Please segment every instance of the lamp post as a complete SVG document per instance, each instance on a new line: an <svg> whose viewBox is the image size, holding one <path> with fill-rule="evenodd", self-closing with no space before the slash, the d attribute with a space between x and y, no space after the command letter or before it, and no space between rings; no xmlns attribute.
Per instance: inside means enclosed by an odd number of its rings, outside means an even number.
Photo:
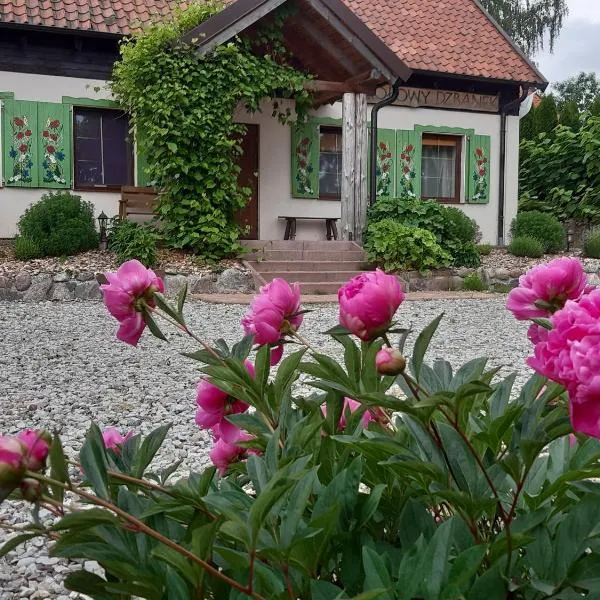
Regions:
<svg viewBox="0 0 600 600"><path fill-rule="evenodd" d="M108 218L106 214L102 211L98 217L100 235L99 236L99 249L104 252L107 248L107 226Z"/></svg>

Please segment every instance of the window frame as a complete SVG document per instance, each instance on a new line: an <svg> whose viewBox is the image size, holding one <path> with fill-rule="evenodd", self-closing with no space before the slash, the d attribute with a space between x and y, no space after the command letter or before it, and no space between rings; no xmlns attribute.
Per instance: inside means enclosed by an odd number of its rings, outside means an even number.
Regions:
<svg viewBox="0 0 600 600"><path fill-rule="evenodd" d="M463 176L462 178L463 168L463 160L464 136L460 135L431 132L423 132L421 139L421 161L423 161L423 149L427 146L436 146L432 143L428 144L424 142L428 139L434 139L447 138L455 141L454 147L456 148L455 173L455 192L453 197L430 197L423 194L421 196L423 199L430 200L445 204L460 204L462 200ZM421 167L421 189L423 189L423 167Z"/></svg>
<svg viewBox="0 0 600 600"><path fill-rule="evenodd" d="M324 132L334 133L342 135L342 127L335 125L319 125L318 131L319 135L319 171L318 175L320 175L320 168L321 146L320 148L321 133ZM341 201L341 177L343 177L343 171L340 175L340 193L339 195L323 193L319 183L319 188L318 199L326 201ZM343 141L342 144L342 148L339 154L343 157ZM320 184L320 177L319 182Z"/></svg>
<svg viewBox="0 0 600 600"><path fill-rule="evenodd" d="M126 173L127 171L128 181L121 184L101 184L91 185L79 184L77 180L77 159L78 139L76 125L76 116L79 111L94 112L101 113L102 118L106 113L119 113L128 119L128 115L121 110L115 108L80 105L74 105L72 109L72 126L73 148L73 156L72 160L73 178L73 191L100 192L120 192L123 186L134 186L135 182L134 163L135 165L134 152L134 146L128 138L124 140L127 150ZM103 121L101 121L102 162L104 175L103 134Z"/></svg>

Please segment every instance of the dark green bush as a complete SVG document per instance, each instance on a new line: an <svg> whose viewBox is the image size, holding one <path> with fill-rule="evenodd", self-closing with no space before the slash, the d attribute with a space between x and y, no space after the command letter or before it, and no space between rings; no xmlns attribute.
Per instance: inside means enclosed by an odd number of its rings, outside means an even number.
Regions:
<svg viewBox="0 0 600 600"><path fill-rule="evenodd" d="M368 215L368 225L387 219L391 219L406 226L425 230L433 233L439 246L452 256L452 266L477 267L480 263L480 257L474 245L479 232L476 223L459 209L454 207L446 207L436 202L407 197L400 198L382 198L369 208ZM365 236L365 242L369 235L369 227Z"/></svg>
<svg viewBox="0 0 600 600"><path fill-rule="evenodd" d="M597 230L590 233L586 238L584 244L584 256L591 258L600 258L600 230Z"/></svg>
<svg viewBox="0 0 600 600"><path fill-rule="evenodd" d="M483 291L487 290L487 286L477 273L472 273L464 278L464 285L463 289L467 291Z"/></svg>
<svg viewBox="0 0 600 600"><path fill-rule="evenodd" d="M37 246L38 254L29 258L48 256L63 256L75 254L96 248L98 244L98 235L96 230L92 204L82 200L80 196L76 196L64 191L43 194L41 200L29 207L20 218L18 224L20 238L27 238L30 242L19 242L21 251L29 247L29 254Z"/></svg>
<svg viewBox="0 0 600 600"><path fill-rule="evenodd" d="M17 259L24 260L28 260L40 257L41 253L39 246L35 241L28 237L18 236L14 242L14 253Z"/></svg>
<svg viewBox="0 0 600 600"><path fill-rule="evenodd" d="M158 232L152 227L148 225L143 225L130 221L117 219L113 221L109 234L109 248L116 253L119 264L128 260L134 259L138 260L147 267L152 267L156 264L157 245L159 238Z"/></svg>
<svg viewBox="0 0 600 600"><path fill-rule="evenodd" d="M492 250L492 246L489 244L479 244L477 247L478 251L480 255L485 256L490 255Z"/></svg>
<svg viewBox="0 0 600 600"><path fill-rule="evenodd" d="M509 253L515 256L523 257L538 258L544 255L544 249L541 243L538 239L528 236L514 237L511 243L507 248Z"/></svg>
<svg viewBox="0 0 600 600"><path fill-rule="evenodd" d="M452 261L451 255L443 249L437 242L434 234L424 229L402 224L396 220L389 218L369 225L367 240L364 245L368 260L377 264L387 271L410 270L424 271L449 266Z"/></svg>
<svg viewBox="0 0 600 600"><path fill-rule="evenodd" d="M541 244L544 252L553 253L563 250L565 246L565 229L555 216L537 211L532 211L518 213L511 226L511 233L513 238L524 237L522 236L536 238Z"/></svg>

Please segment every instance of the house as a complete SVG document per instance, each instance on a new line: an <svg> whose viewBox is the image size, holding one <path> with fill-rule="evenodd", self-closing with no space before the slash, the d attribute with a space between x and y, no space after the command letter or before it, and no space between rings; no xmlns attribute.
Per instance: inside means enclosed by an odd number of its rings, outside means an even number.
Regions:
<svg viewBox="0 0 600 600"><path fill-rule="evenodd" d="M503 244L517 207L519 107L531 89L546 88L546 80L475 0L238 0L186 36L202 54L236 35L251 35L253 26L286 1L294 2L299 10L284 24L284 41L302 67L313 74L315 105L308 122L296 127L280 124L266 111L250 114L238 109L236 119L249 125L242 164L242 182L253 190L252 199L240 218L253 239L283 239L287 222L280 216L316 218L297 222L297 239L324 239L326 219L338 219L342 238L360 239L367 203L377 198L407 194L458 206L478 222L484 242ZM112 99L106 83L118 54L117 41L141 23L168 16L172 6L165 0L92 0L83 4L73 0L15 0L0 4L0 60L1 142L0 237L14 237L19 215L47 189L70 188L92 202L97 213L117 214L121 185L146 185L143 162L128 139L128 120Z"/></svg>

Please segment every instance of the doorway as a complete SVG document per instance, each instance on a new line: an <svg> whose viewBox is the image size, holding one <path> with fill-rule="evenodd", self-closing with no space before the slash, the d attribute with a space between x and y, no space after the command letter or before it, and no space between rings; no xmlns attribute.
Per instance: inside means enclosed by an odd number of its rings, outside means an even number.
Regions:
<svg viewBox="0 0 600 600"><path fill-rule="evenodd" d="M258 184L259 162L259 125L246 125L247 131L241 143L242 149L242 154L238 160L238 164L241 170L238 177L238 185L241 187L247 187L252 191L247 205L235 215L235 221L242 227L243 231L241 235L241 239L255 240L259 238L258 215Z"/></svg>

